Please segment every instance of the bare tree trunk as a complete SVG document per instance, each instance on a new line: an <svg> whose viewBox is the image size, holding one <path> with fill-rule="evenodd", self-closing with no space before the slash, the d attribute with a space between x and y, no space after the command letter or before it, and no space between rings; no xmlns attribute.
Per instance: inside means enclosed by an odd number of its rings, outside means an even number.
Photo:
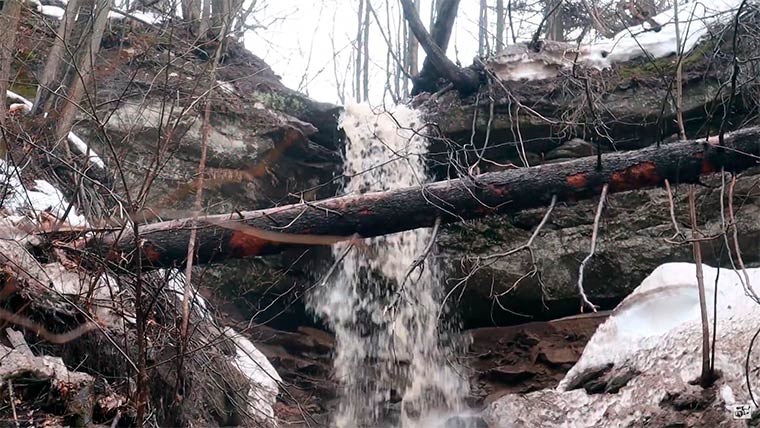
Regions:
<svg viewBox="0 0 760 428"><path fill-rule="evenodd" d="M230 0L212 0L211 11L211 35L215 38L219 37L222 32L226 22L230 19L231 9ZM219 42L222 43L223 39L219 38Z"/></svg>
<svg viewBox="0 0 760 428"><path fill-rule="evenodd" d="M200 10L199 0L182 0L181 5L182 13L182 17L185 22L192 23L196 22L199 18Z"/></svg>
<svg viewBox="0 0 760 428"><path fill-rule="evenodd" d="M418 54L419 44L416 37L414 36L413 32L406 30L407 42L407 70L410 76L416 76L418 73ZM415 0L414 4L415 10L419 11L420 7L420 0ZM408 23L404 27L408 29Z"/></svg>
<svg viewBox="0 0 760 428"><path fill-rule="evenodd" d="M367 101L369 97L369 43L370 21L370 13L371 7L370 0L366 0L364 15L364 19L363 48L363 101Z"/></svg>
<svg viewBox="0 0 760 428"><path fill-rule="evenodd" d="M192 218L142 225L140 235L146 266L170 266L185 259L191 230L196 230L198 241L197 262L204 263L226 259L273 254L290 248L308 245L329 245L343 240L376 236L433 225L437 217L446 223L498 214L508 214L548 205L556 196L557 202L568 202L595 197L603 186L607 185L610 193L662 185L666 180L688 183L698 182L700 176L725 170L734 173L756 166L755 160L760 153L760 126L725 134L723 146L719 145L717 137L603 155L600 168L595 156L537 167L513 169L427 184L423 187L413 187L383 192L346 196L249 212L202 217L195 222ZM135 253L135 238L126 230L108 234L99 239L90 239L84 246L99 254L111 254L112 260L121 260L126 255Z"/></svg>
<svg viewBox="0 0 760 428"><path fill-rule="evenodd" d="M697 227L697 218L695 196L695 185L690 185L688 198L690 211L690 217L692 232L692 245L697 279L702 331L702 363L700 379L700 386L706 388L713 384L713 375L710 360L710 337L705 288L702 263L701 246L698 228Z"/></svg>
<svg viewBox="0 0 760 428"><path fill-rule="evenodd" d="M412 31L427 55L422 69L416 79L412 93L416 94L422 92L432 92L437 89L435 83L440 76L453 84L455 88L463 92L471 92L477 89L479 85L479 77L474 70L460 68L447 58L445 52L448 44L458 8L459 0L443 0L438 11L438 18L430 33L426 31L411 0L401 0L404 15Z"/></svg>
<svg viewBox="0 0 760 428"><path fill-rule="evenodd" d="M478 41L478 53L480 57L486 57L488 54L488 31L487 8L487 0L480 0L479 16Z"/></svg>
<svg viewBox="0 0 760 428"><path fill-rule="evenodd" d="M431 0L429 28L433 27L437 19L438 10L440 5L437 0Z"/></svg>
<svg viewBox="0 0 760 428"><path fill-rule="evenodd" d="M202 0L202 8L200 20L199 30L198 34L200 38L204 38L208 37L209 27L210 29L211 11L211 0ZM253 3L255 4L255 0Z"/></svg>
<svg viewBox="0 0 760 428"><path fill-rule="evenodd" d="M546 39L560 41L564 40L564 29L562 23L562 9L561 4L562 0L550 0L546 2L545 13L548 14L546 22Z"/></svg>
<svg viewBox="0 0 760 428"><path fill-rule="evenodd" d="M682 41L680 29L678 0L673 2L673 14L676 37L677 63L676 72L676 77L675 81L676 89L675 105L676 121L679 131L679 138L685 140L686 136L682 110L683 106L683 86L682 71L683 67L682 54Z"/></svg>
<svg viewBox="0 0 760 428"><path fill-rule="evenodd" d="M76 20L77 12L79 8L80 0L71 0L67 3L64 16L59 25L53 45L49 53L41 76L37 79L39 83L34 103L32 112L36 115L40 114L48 108L52 99L52 95L58 91L62 81L62 77L59 73L65 61L66 57L64 50L65 45L70 42L71 36Z"/></svg>
<svg viewBox="0 0 760 428"><path fill-rule="evenodd" d="M399 17L398 32L396 42L396 51L402 62L396 61L396 67L394 67L396 91L399 99L404 98L408 95L408 80L406 77L406 73L408 73L408 66L409 62L408 53L408 35L407 26L402 14ZM386 10L388 10L388 15L390 15L390 9L389 0L386 0Z"/></svg>
<svg viewBox="0 0 760 428"><path fill-rule="evenodd" d="M439 46L444 53L447 51L452 31L457 14L460 0L437 0L436 18L431 27L430 34L436 45ZM402 5L407 1L402 0Z"/></svg>
<svg viewBox="0 0 760 428"><path fill-rule="evenodd" d="M354 89L355 98L357 102L361 102L361 95L362 57L362 51L363 53L362 45L363 39L362 35L364 12L364 0L359 0L359 8L357 14L357 25L356 48L355 68Z"/></svg>
<svg viewBox="0 0 760 428"><path fill-rule="evenodd" d="M101 42L106 26L112 0L98 0L94 11L94 19L88 35L89 41L80 46L80 51L77 56L76 69L68 71L71 76L66 99L59 116L56 128L56 138L60 140L65 139L70 131L79 108L79 102L90 89L93 78L93 70L97 60L96 58L100 49Z"/></svg>
<svg viewBox="0 0 760 428"><path fill-rule="evenodd" d="M2 46L0 46L0 103L0 126L5 125L6 114L7 112L5 107L7 92L10 80L12 62L15 52L15 41L21 8L21 4L19 0L5 0L0 17L0 40L2 40ZM0 156L5 151L4 148L0 147Z"/></svg>
<svg viewBox="0 0 760 428"><path fill-rule="evenodd" d="M503 0L497 0L496 5L496 50L497 52L504 48L504 41L505 36L504 32L505 20L506 19L505 14L504 4Z"/></svg>

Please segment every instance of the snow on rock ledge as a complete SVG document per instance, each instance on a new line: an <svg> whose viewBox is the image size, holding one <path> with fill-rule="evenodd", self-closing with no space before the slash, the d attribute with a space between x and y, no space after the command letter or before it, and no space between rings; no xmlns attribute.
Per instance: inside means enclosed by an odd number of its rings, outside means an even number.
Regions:
<svg viewBox="0 0 760 428"><path fill-rule="evenodd" d="M248 379L250 383L249 398L249 411L252 417L263 424L270 424L275 420L273 406L276 401L276 397L279 391L279 384L282 379L268 360L254 345L249 339L231 328L225 328L225 334L235 343L236 349L235 364Z"/></svg>
<svg viewBox="0 0 760 428"><path fill-rule="evenodd" d="M20 179L22 172L17 168L0 159L0 188L3 192L0 196L0 208L4 209L11 214L28 216L36 221L41 221L40 213L48 212L67 225L77 227L85 227L89 224L83 216L76 213L77 208L73 207L67 211L69 205L61 192L47 181L38 179L34 181L33 189L25 187Z"/></svg>
<svg viewBox="0 0 760 428"><path fill-rule="evenodd" d="M600 70L608 68L615 64L647 55L653 58L663 58L677 53L677 35L674 9L669 9L653 17L654 21L660 25L660 31L655 31L647 26L626 28L610 39L605 38L593 43L579 46L571 43L544 41L540 52L534 52L524 43L508 46L487 61L486 66L501 80L507 81L548 79L557 76L561 70L571 68L575 61ZM702 2L694 0L682 0L679 4L678 26L683 44L683 53L688 54L709 32L710 27L720 23L729 22L734 16L742 0L717 0L709 2Z"/></svg>
<svg viewBox="0 0 760 428"><path fill-rule="evenodd" d="M708 300L708 308L712 308L715 289L717 283L717 347L715 353L715 367L722 374L713 387L706 389L690 384L699 376L701 365L701 331L695 265L686 263L673 263L660 266L627 298L616 309L608 320L600 326L587 345L580 359L555 389L543 390L523 395L508 395L494 402L487 410L487 418L492 427L584 427L665 426L671 424L690 426L746 426L746 422L732 418L731 405L750 403L744 367L750 341L760 325L760 307L746 294L743 276L729 269L718 269L704 266L704 278ZM760 391L760 374L755 370L760 364L760 346L755 346L750 356L750 384L756 397ZM748 269L749 284L760 284L760 269Z"/></svg>

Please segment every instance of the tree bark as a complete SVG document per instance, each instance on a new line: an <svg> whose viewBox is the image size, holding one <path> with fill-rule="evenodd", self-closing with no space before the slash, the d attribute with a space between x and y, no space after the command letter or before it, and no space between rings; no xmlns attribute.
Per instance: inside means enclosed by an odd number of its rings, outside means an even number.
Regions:
<svg viewBox="0 0 760 428"><path fill-rule="evenodd" d="M108 16L112 2L111 0L97 0L92 3L95 8L93 17L87 17L93 20L89 30L85 32L89 41L81 46L82 51L75 55L77 62L76 68L68 72L70 76L67 91L66 102L64 103L57 121L56 130L56 138L60 141L65 140L73 125L77 112L80 108L79 103L85 94L92 90L93 71L97 62L97 56L100 49L102 38L107 24ZM94 93L88 95L94 99Z"/></svg>
<svg viewBox="0 0 760 428"><path fill-rule="evenodd" d="M562 12L560 2L563 0L552 0L546 3L545 11L548 15L546 19L546 40L555 40L560 41L564 40L564 32L562 24Z"/></svg>
<svg viewBox="0 0 760 428"><path fill-rule="evenodd" d="M10 78L12 61L15 53L15 41L21 8L21 4L19 0L5 0L2 10L2 17L0 17L0 40L4 41L0 49L0 100L3 104L0 107L0 125L5 125L6 111L5 102ZM1 147L4 142L0 144L0 155L4 155L5 150Z"/></svg>
<svg viewBox="0 0 760 428"><path fill-rule="evenodd" d="M495 44L497 53L504 48L504 41L505 33L504 35L505 19L505 11L504 4L503 0L497 0L496 5L496 42Z"/></svg>
<svg viewBox="0 0 760 428"><path fill-rule="evenodd" d="M447 223L497 214L507 214L547 205L555 194L559 201L569 202L597 196L603 185L608 184L610 193L657 186L665 182L696 183L700 176L722 170L738 172L757 165L757 158L760 153L760 127L751 127L725 135L725 146L719 146L717 136L704 140L682 142L634 151L613 153L602 156L601 168L597 168L597 157L589 157L567 162L484 174L471 178L442 181L423 186L352 196L338 197L312 203L304 203L227 215L208 216L195 222L191 218L151 224L140 228L144 266L159 267L176 265L185 259L191 230L196 226L198 239L197 263L207 263L228 259L273 254L309 243L315 245L326 245L356 236L370 237L423 227L430 227L439 216L442 222ZM87 250L108 256L114 260L127 260L134 251L135 238L127 230L90 239L85 245Z"/></svg>
<svg viewBox="0 0 760 428"><path fill-rule="evenodd" d="M364 4L364 0L359 0L359 8L357 12L357 24L356 47L356 55L354 63L355 70L354 71L354 85L355 89L354 92L355 100L360 102L362 93L361 89L362 65L362 57L363 51L362 47L363 39L363 20L364 16L363 12Z"/></svg>
<svg viewBox="0 0 760 428"><path fill-rule="evenodd" d="M431 33L427 32L411 0L400 0L407 21L411 30L427 55L420 73L415 80L412 94L435 90L435 82L439 77L444 78L452 83L454 87L462 92L469 93L477 90L479 83L479 77L473 70L460 68L446 57L446 50L455 18L459 0L449 0L441 4L438 13L438 17Z"/></svg>
<svg viewBox="0 0 760 428"><path fill-rule="evenodd" d="M408 23L407 25L407 35L406 33L407 41L407 71L410 76L416 76L418 73L418 52L419 44L416 38L412 32L408 30ZM414 6L415 10L419 10L420 6L420 0L415 0Z"/></svg>
<svg viewBox="0 0 760 428"><path fill-rule="evenodd" d="M60 83L62 77L59 73L65 61L64 50L65 44L71 41L71 36L79 7L80 0L71 0L67 3L65 13L57 30L53 46L48 54L45 65L41 77L37 80L41 83L38 87L33 106L33 114L37 115L41 114L50 107L50 104L53 99L53 95L58 89L56 82Z"/></svg>
<svg viewBox="0 0 760 428"><path fill-rule="evenodd" d="M369 42L370 20L370 11L372 7L370 1L371 0L364 0L366 1L364 13L364 29L362 45L363 52L362 75L362 91L363 101L367 101L369 97Z"/></svg>
<svg viewBox="0 0 760 428"><path fill-rule="evenodd" d="M480 0L479 23L478 27L479 43L479 47L478 51L480 58L485 57L489 54L488 43L488 12L488 5L486 0Z"/></svg>

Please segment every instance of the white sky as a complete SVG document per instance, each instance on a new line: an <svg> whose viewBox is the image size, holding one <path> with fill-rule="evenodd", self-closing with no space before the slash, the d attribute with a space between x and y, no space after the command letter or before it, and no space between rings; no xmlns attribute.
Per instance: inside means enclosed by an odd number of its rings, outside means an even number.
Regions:
<svg viewBox="0 0 760 428"><path fill-rule="evenodd" d="M246 45L253 53L263 58L282 79L288 87L302 91L316 100L335 103L339 102L336 80L336 69L340 79L346 79L346 102L352 102L352 71L350 67L354 40L357 32L357 13L359 0L268 0L263 9L256 14L257 20L267 27L248 34L245 39ZM479 0L462 0L448 54L453 59L459 59L463 65L469 65L477 54ZM370 100L375 103L384 102L391 103L390 97L383 97L385 79L386 43L373 18L370 41ZM398 28L400 20L400 5L398 0L373 0L372 5L381 20L386 21L386 10L390 11L390 28ZM429 22L431 0L421 0L421 18L425 24ZM388 36L387 23L382 22L383 29ZM420 49L420 67L425 53ZM395 38L399 31L391 30L391 37Z"/></svg>
<svg viewBox="0 0 760 428"><path fill-rule="evenodd" d="M263 4L255 14L256 19L265 27L248 33L245 38L246 46L255 54L263 58L288 87L298 90L320 101L340 103L338 86L344 85L345 103L352 103L354 71L352 67L358 23L357 13L359 0L257 0ZM644 32L638 27L622 31L615 38L605 41L604 50L623 61L646 50L659 57L675 52L675 36L672 11L665 11L654 17L668 31ZM480 0L461 0L454 30L447 54L464 66L471 65L478 49L478 20ZM395 67L386 65L387 44L373 16L371 16L370 44L370 102L374 104L392 104L393 100L385 91L388 70ZM683 28L688 28L692 44L707 31L705 25L713 20L714 12L734 10L741 0L681 0L683 11L680 18ZM385 33L395 45L400 34L399 27L402 21L399 0L370 0ZM516 10L513 20L518 41L528 39L542 18L541 7L542 1L528 1L519 14ZM424 23L429 24L431 0L421 0L421 18ZM493 31L495 25L493 7L497 0L487 0L490 7L488 27ZM421 48L419 52L421 66L424 54ZM586 36L589 42L592 36L590 31ZM538 13L524 10L536 8Z"/></svg>

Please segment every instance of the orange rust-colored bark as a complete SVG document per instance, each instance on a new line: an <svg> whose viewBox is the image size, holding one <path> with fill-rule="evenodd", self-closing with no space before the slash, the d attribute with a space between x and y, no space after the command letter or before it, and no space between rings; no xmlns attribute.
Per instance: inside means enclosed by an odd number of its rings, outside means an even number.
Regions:
<svg viewBox="0 0 760 428"><path fill-rule="evenodd" d="M576 173L578 174L573 174L566 177L567 184L572 187L580 189L586 186L586 173Z"/></svg>
<svg viewBox="0 0 760 428"><path fill-rule="evenodd" d="M613 173L610 177L609 184L611 190L617 192L636 189L643 187L650 187L661 183L662 179L658 174L656 163L650 162L643 162Z"/></svg>
<svg viewBox="0 0 760 428"><path fill-rule="evenodd" d="M239 257L245 257L254 256L260 254L262 249L268 245L275 244L270 241L253 236L243 231L235 230L229 239L229 246L232 253Z"/></svg>

